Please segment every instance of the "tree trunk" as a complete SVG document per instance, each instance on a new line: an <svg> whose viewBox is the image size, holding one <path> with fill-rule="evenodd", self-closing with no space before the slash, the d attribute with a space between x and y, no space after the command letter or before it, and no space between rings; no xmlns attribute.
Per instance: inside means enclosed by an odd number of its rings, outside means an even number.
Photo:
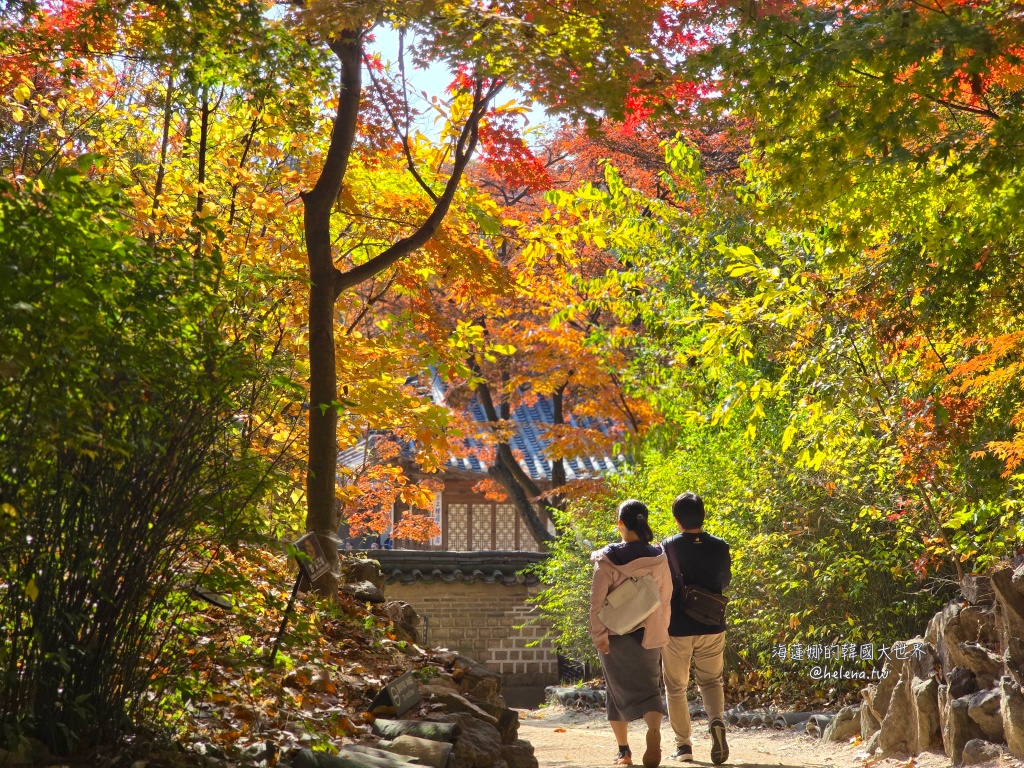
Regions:
<svg viewBox="0 0 1024 768"><path fill-rule="evenodd" d="M169 140L169 132L172 115L173 99L173 85L174 77L173 71L168 74L165 97L160 155L160 159L154 189L151 216L154 228L146 240L150 248L154 248L156 241L156 215L160 208L160 203L166 171L166 163Z"/></svg>
<svg viewBox="0 0 1024 768"><path fill-rule="evenodd" d="M355 136L361 89L362 38L360 33L351 31L330 45L341 64L341 92L327 156L318 181L310 192L303 194L305 235L310 277L309 302L309 343L310 387L308 459L306 485L308 507L306 529L315 533L330 565L330 571L312 585L319 593L334 597L341 572L336 538L340 521L336 502L337 424L337 381L334 338L336 281L338 271L334 265L330 229L331 211L340 193Z"/></svg>
<svg viewBox="0 0 1024 768"><path fill-rule="evenodd" d="M327 156L314 189L303 194L305 238L310 273L309 318L310 388L306 531L314 531L332 569L312 586L316 591L334 597L340 576L338 545L339 512L335 494L337 461L337 371L335 365L334 304L341 293L390 268L430 240L447 214L478 141L480 120L503 84L497 81L486 87L479 77L474 84L473 106L453 147L451 174L431 213L413 233L399 240L369 260L341 271L334 265L330 227L331 212L339 196L355 138L360 105L363 32L350 30L328 44L341 63L341 92Z"/></svg>
<svg viewBox="0 0 1024 768"><path fill-rule="evenodd" d="M553 422L556 426L564 424L564 395L567 383L562 385L552 394L553 412ZM552 459L552 486L556 488L566 484L566 470L564 458ZM559 495L559 509L565 503Z"/></svg>
<svg viewBox="0 0 1024 768"><path fill-rule="evenodd" d="M496 445L495 460L487 473L504 487L520 516L541 547L546 549L546 543L554 538L545 525L541 516L530 499L541 496L541 489L519 464L507 443L501 442ZM489 388L486 383L479 383L475 391L489 422L496 423L499 419Z"/></svg>

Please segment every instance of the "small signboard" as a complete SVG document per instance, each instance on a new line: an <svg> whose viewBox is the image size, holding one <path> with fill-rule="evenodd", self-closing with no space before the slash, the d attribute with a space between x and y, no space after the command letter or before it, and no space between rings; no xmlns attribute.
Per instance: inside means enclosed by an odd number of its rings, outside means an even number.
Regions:
<svg viewBox="0 0 1024 768"><path fill-rule="evenodd" d="M385 686L377 695L370 704L369 711L373 712L376 707L385 706L393 706L395 710L395 715L400 716L420 700L421 696L417 681L411 672L407 672Z"/></svg>
<svg viewBox="0 0 1024 768"><path fill-rule="evenodd" d="M307 557L297 557L299 565L307 579L312 582L329 571L330 566L314 532L309 532L296 541L295 545L299 552Z"/></svg>

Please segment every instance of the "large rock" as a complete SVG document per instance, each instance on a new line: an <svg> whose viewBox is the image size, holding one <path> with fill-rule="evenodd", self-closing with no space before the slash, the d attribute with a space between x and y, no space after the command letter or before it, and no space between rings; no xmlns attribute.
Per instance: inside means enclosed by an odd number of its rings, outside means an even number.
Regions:
<svg viewBox="0 0 1024 768"><path fill-rule="evenodd" d="M984 575L971 574L964 577L961 583L961 593L966 600L972 605L989 604L993 602L995 597L991 577Z"/></svg>
<svg viewBox="0 0 1024 768"><path fill-rule="evenodd" d="M291 761L292 768L406 768L409 764L403 756L390 754L382 750L378 750L343 748L337 755L304 749L292 756ZM266 761L262 761L258 764L265 765Z"/></svg>
<svg viewBox="0 0 1024 768"><path fill-rule="evenodd" d="M959 650L964 661L963 665L975 673L980 690L994 686L1003 673L1003 663L1001 658L977 643L960 643Z"/></svg>
<svg viewBox="0 0 1024 768"><path fill-rule="evenodd" d="M862 739L866 744L880 729L880 723L872 709L869 695L867 695L868 689L864 689L862 693L863 700L860 709L860 715L861 735Z"/></svg>
<svg viewBox="0 0 1024 768"><path fill-rule="evenodd" d="M1000 569L991 574L991 579L999 609L1001 637L1001 648L1008 649L1012 638L1024 638L1024 594L1019 586L1024 570L1024 565L1014 570L1007 568Z"/></svg>
<svg viewBox="0 0 1024 768"><path fill-rule="evenodd" d="M443 719L436 719L428 721L394 720L382 718L376 718L372 725L373 732L386 739L393 740L403 735L407 735L439 741L452 742L458 737L460 727L458 722L450 717Z"/></svg>
<svg viewBox="0 0 1024 768"><path fill-rule="evenodd" d="M418 635L417 628L421 622L421 618L417 611L408 603L400 600L393 600L385 603L383 607L384 613L392 622L414 638Z"/></svg>
<svg viewBox="0 0 1024 768"><path fill-rule="evenodd" d="M956 649L960 642L967 642L971 639L962 633L959 621L959 614L964 606L958 599L948 603L930 619L925 635L925 639L936 648L943 670L947 673L957 665L954 659L950 657L949 643Z"/></svg>
<svg viewBox="0 0 1024 768"><path fill-rule="evenodd" d="M988 648L994 648L1000 645L1000 640L995 606L976 606L972 605L965 607L960 611L959 620L963 633L968 642L976 642Z"/></svg>
<svg viewBox="0 0 1024 768"><path fill-rule="evenodd" d="M518 739L519 722L519 711L502 706L495 705L481 701L473 702L480 708L496 719L496 726L501 734L503 744L512 744Z"/></svg>
<svg viewBox="0 0 1024 768"><path fill-rule="evenodd" d="M822 738L828 741L844 741L861 732L860 712L858 708L848 706L841 709L825 729Z"/></svg>
<svg viewBox="0 0 1024 768"><path fill-rule="evenodd" d="M918 751L918 728L911 682L901 676L895 685L882 721L878 747L885 756L896 754L916 755Z"/></svg>
<svg viewBox="0 0 1024 768"><path fill-rule="evenodd" d="M386 581L386 577L383 573L379 561L363 558L342 558L342 579L344 583L353 584L368 581L375 585L379 590L383 591Z"/></svg>
<svg viewBox="0 0 1024 768"><path fill-rule="evenodd" d="M1000 706L1003 724L1004 735L1010 752L1015 758L1024 758L1024 696L1020 687L1010 677L1003 677L1000 682L1001 701Z"/></svg>
<svg viewBox="0 0 1024 768"><path fill-rule="evenodd" d="M997 687L977 692L968 697L969 706L968 713L972 720L979 725L987 741L999 743L1004 741L1004 730L1000 708L1001 702L1001 692Z"/></svg>
<svg viewBox="0 0 1024 768"><path fill-rule="evenodd" d="M966 667L955 667L946 674L951 699L959 698L974 693L979 689L975 673Z"/></svg>
<svg viewBox="0 0 1024 768"><path fill-rule="evenodd" d="M967 766L974 765L987 762L998 759L1001 755L1001 750L997 745L985 741L981 739L972 739L965 744L962 755L962 765Z"/></svg>
<svg viewBox="0 0 1024 768"><path fill-rule="evenodd" d="M967 697L947 701L948 708L944 718L942 735L944 750L955 766L962 762L962 755L965 744L973 738L984 738L980 728L969 716L969 701Z"/></svg>
<svg viewBox="0 0 1024 768"><path fill-rule="evenodd" d="M864 747L868 755L873 755L877 752L878 748L879 739L881 735L881 731L879 730L874 733L871 738L866 741Z"/></svg>
<svg viewBox="0 0 1024 768"><path fill-rule="evenodd" d="M373 583L369 581L362 581L353 583L340 585L340 592L350 595L355 599L361 602L367 602L377 604L381 604L385 602L385 598L383 592Z"/></svg>
<svg viewBox="0 0 1024 768"><path fill-rule="evenodd" d="M453 665L452 672L453 679L458 682L463 692L468 694L474 698L494 705L505 706L505 702L501 696L501 675L491 670L485 666L471 659L456 655Z"/></svg>
<svg viewBox="0 0 1024 768"><path fill-rule="evenodd" d="M938 692L938 707L940 726L940 733L942 740L943 749L945 752L945 744L948 725L948 719L950 712L950 702L955 698L950 695L950 690L948 685L939 685Z"/></svg>
<svg viewBox="0 0 1024 768"><path fill-rule="evenodd" d="M1016 637L1011 637L1006 647L1003 658L1004 665L1006 670L1018 685L1024 686L1024 638Z"/></svg>
<svg viewBox="0 0 1024 768"><path fill-rule="evenodd" d="M428 685L424 685L420 687L422 695L428 696L434 701L443 705L450 713L467 713L495 727L499 720L463 696L444 687Z"/></svg>
<svg viewBox="0 0 1024 768"><path fill-rule="evenodd" d="M502 745L501 750L502 756L509 768L538 768L538 762L534 754L534 747L527 741L517 739L514 743Z"/></svg>
<svg viewBox="0 0 1024 768"><path fill-rule="evenodd" d="M936 678L932 677L925 680L918 678L913 679L911 686L917 723L917 750L921 752L940 747L942 743L941 728L938 703L939 682Z"/></svg>
<svg viewBox="0 0 1024 768"><path fill-rule="evenodd" d="M941 670L941 661L933 644L921 637L916 637L906 643L908 649L909 657L904 668L909 668L911 676L922 679L926 679L937 675Z"/></svg>
<svg viewBox="0 0 1024 768"><path fill-rule="evenodd" d="M398 754L414 758L420 763L436 768L448 768L453 750L452 744L428 739L424 739L407 735L403 735L391 741L381 741L378 745L381 749Z"/></svg>
<svg viewBox="0 0 1024 768"><path fill-rule="evenodd" d="M451 768L499 768L505 764L502 749L501 737L496 727L465 713L431 715L431 720L453 722L459 726L458 736L454 740Z"/></svg>
<svg viewBox="0 0 1024 768"><path fill-rule="evenodd" d="M875 688L871 701L872 710L879 722L884 722L895 689L902 678L902 674L906 661L893 657L884 663L882 670L882 678Z"/></svg>

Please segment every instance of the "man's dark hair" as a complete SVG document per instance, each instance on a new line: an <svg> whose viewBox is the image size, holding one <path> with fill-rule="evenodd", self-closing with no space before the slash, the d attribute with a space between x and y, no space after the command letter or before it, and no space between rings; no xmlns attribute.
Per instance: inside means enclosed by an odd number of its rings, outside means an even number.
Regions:
<svg viewBox="0 0 1024 768"><path fill-rule="evenodd" d="M700 496L692 492L685 492L676 497L672 505L672 514L679 525L685 529L701 528L705 518L705 509L704 504Z"/></svg>

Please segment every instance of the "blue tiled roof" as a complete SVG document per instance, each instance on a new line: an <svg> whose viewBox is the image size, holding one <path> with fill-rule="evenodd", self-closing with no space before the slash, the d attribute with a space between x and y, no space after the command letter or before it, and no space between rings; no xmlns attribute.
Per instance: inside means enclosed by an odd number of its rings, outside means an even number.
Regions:
<svg viewBox="0 0 1024 768"><path fill-rule="evenodd" d="M520 456L520 464L534 481L551 481L551 462L544 455L549 442L541 435L544 427L554 424L554 409L550 399L539 395L532 405L521 405L513 411L511 417L517 428L509 446ZM615 471L622 458L614 459L610 456L575 457L565 460L567 480L591 478ZM371 454L375 434L339 454L340 465L355 469L374 460L367 455L368 447ZM476 456L471 453L463 458L450 458L447 463L454 469L476 474L486 474L488 467ZM436 376L432 378L429 394L434 403L444 404L446 396L444 386ZM474 397L467 409L476 422L488 422L481 403ZM570 415L568 425L606 432L607 427L590 419L581 422ZM403 458L415 459L415 446L411 443L403 448ZM465 445L470 450L485 447L474 438L466 438Z"/></svg>

